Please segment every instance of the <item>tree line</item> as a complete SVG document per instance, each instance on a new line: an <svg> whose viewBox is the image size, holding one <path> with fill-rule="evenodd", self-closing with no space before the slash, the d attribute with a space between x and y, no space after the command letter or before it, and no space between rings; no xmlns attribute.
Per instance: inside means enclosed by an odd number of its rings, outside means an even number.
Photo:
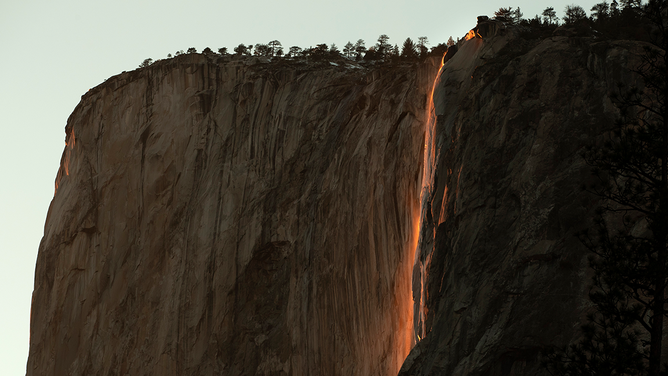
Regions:
<svg viewBox="0 0 668 376"><path fill-rule="evenodd" d="M546 7L540 15L536 14L532 19L524 19L520 7L513 9L513 7L501 8L495 12L494 18L508 24L530 25L535 26L539 25L558 26L564 24L572 24L586 20L596 23L600 23L610 18L614 18L623 16L628 17L629 15L638 16L641 9L641 3L637 0L621 0L621 2L614 0L610 3L604 1L593 6L590 10L591 14L588 18L585 9L578 5L567 5L564 9L564 14L562 18L558 17L554 7Z"/></svg>
<svg viewBox="0 0 668 376"><path fill-rule="evenodd" d="M392 45L389 41L389 37L385 34L381 34L374 45L367 47L364 39L358 39L355 43L348 41L341 49L335 44L320 44L306 48L295 46L285 49L280 41L273 40L265 44L261 43L248 45L241 43L230 52L227 47L221 47L215 52L207 46L201 53L210 56L219 56L256 57L317 60L346 59L353 61L393 61L422 60L432 56L442 56L450 45L455 43L451 37L448 43L441 43L430 48L428 38L424 36L420 37L415 41L409 37L402 44L401 48L396 44ZM166 56L170 58L184 54L198 53L197 49L192 47L185 52L181 50ZM150 66L154 61L148 57L138 67Z"/></svg>
<svg viewBox="0 0 668 376"><path fill-rule="evenodd" d="M593 5L590 9L590 15L579 5L568 5L564 8L562 18L558 17L554 7L546 7L540 15L536 14L533 18L524 19L520 7L513 9L513 7L501 8L495 12L494 18L507 24L534 27L545 27L552 28L564 25L586 25L594 28L609 37L616 38L627 38L638 39L643 37L637 31L638 26L642 22L643 6L640 0L614 0L609 3L605 1Z"/></svg>
<svg viewBox="0 0 668 376"><path fill-rule="evenodd" d="M285 49L279 40L273 40L267 43L249 44L240 44L229 51L227 47L218 48L216 53L209 46L201 52L206 55L258 57L319 60L345 58L356 61L380 61L423 60L431 56L441 57L450 46L459 43L461 39L450 36L447 42L430 47L428 37L422 36L415 40L407 37L401 45L391 44L387 35L382 33L374 45L367 47L363 38L354 42L348 41L341 49L335 44L320 44L306 48L294 46ZM520 7L503 7L494 12L493 19L512 25L553 28L563 25L572 25L585 22L614 37L618 37L627 28L640 22L641 0L614 0L610 3L604 1L591 7L589 17L584 8L577 5L566 5L561 19L553 7L546 7L541 14L529 19L524 18ZM198 52L193 46L185 51L181 50L168 54L167 58ZM147 67L155 61L148 57L138 67Z"/></svg>

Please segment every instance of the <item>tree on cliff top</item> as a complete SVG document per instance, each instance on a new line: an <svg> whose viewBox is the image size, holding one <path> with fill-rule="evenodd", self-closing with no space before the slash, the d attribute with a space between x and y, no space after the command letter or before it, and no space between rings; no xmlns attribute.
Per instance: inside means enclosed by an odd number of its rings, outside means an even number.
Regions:
<svg viewBox="0 0 668 376"><path fill-rule="evenodd" d="M346 58L350 59L353 56L354 52L354 46L349 40L344 46L343 50L343 54Z"/></svg>
<svg viewBox="0 0 668 376"><path fill-rule="evenodd" d="M356 53L355 59L357 60L361 60L362 58L362 54L366 54L367 50L365 46L365 41L362 39L358 39L354 47L355 55Z"/></svg>
<svg viewBox="0 0 668 376"><path fill-rule="evenodd" d="M377 43L375 47L376 52L379 58L384 58L389 54L391 46L388 42L390 38L385 34L383 34L378 37Z"/></svg>
<svg viewBox="0 0 668 376"><path fill-rule="evenodd" d="M577 5L567 5L565 8L565 14L563 20L565 24L573 24L581 20L585 20L587 17L585 10L581 7Z"/></svg>
<svg viewBox="0 0 668 376"><path fill-rule="evenodd" d="M428 38L425 36L420 36L422 37L418 37L417 48L419 54L421 58L425 58L427 56L428 52L427 44L429 44Z"/></svg>
<svg viewBox="0 0 668 376"><path fill-rule="evenodd" d="M407 38L404 42L402 47L401 56L405 58L412 59L416 58L417 57L417 53L415 44L411 38Z"/></svg>
<svg viewBox="0 0 668 376"><path fill-rule="evenodd" d="M280 48L281 50L282 46L282 45L280 41L276 40L273 40L269 42L268 45L271 51L271 56L276 56Z"/></svg>
<svg viewBox="0 0 668 376"><path fill-rule="evenodd" d="M256 56L261 56L268 57L272 55L271 49L268 45L264 44L257 44L255 45L254 54Z"/></svg>
<svg viewBox="0 0 668 376"><path fill-rule="evenodd" d="M300 47L296 46L293 46L289 48L287 57L288 56L293 58L301 56L302 52L302 50Z"/></svg>
<svg viewBox="0 0 668 376"><path fill-rule="evenodd" d="M591 16L592 20L599 23L605 21L609 16L609 5L604 0L604 2L596 4L590 9L591 11Z"/></svg>
<svg viewBox="0 0 668 376"><path fill-rule="evenodd" d="M236 55L240 56L241 55L246 55L248 51L248 49L243 43L241 44L240 44L236 47L233 49Z"/></svg>
<svg viewBox="0 0 668 376"><path fill-rule="evenodd" d="M556 12L553 7L547 7L542 13L543 19L545 24L549 25L558 24L559 17L556 16Z"/></svg>
<svg viewBox="0 0 668 376"><path fill-rule="evenodd" d="M668 284L668 112L666 104L668 97L668 77L666 57L668 22L664 16L668 8L665 0L651 1L642 10L653 45L645 47L640 64L634 71L642 80L644 87L623 89L613 100L620 111L620 118L610 130L603 147L591 147L584 155L586 162L592 166L598 183L588 189L602 200L592 231L583 233L580 240L591 253L590 265L594 272L593 287L589 295L596 311L588 315L587 322L582 329L583 337L566 349L549 354L546 364L554 375L661 375L664 318L668 313L666 306L666 288Z"/></svg>
<svg viewBox="0 0 668 376"><path fill-rule="evenodd" d="M320 61L325 59L329 54L329 48L327 44L317 44L316 47L303 50L302 54L307 57L314 61Z"/></svg>
<svg viewBox="0 0 668 376"><path fill-rule="evenodd" d="M329 48L329 55L332 57L336 57L341 55L341 54L336 44L332 43Z"/></svg>
<svg viewBox="0 0 668 376"><path fill-rule="evenodd" d="M151 58L146 58L139 66L139 68L142 68L147 67L153 63L153 59Z"/></svg>

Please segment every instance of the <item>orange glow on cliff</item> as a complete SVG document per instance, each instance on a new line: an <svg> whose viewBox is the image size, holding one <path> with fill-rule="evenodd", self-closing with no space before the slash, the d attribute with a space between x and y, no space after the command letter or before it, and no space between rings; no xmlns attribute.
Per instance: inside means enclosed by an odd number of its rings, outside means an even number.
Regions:
<svg viewBox="0 0 668 376"><path fill-rule="evenodd" d="M435 167L436 158L435 129L437 121L434 103L434 92L444 65L442 58L438 72L434 78L428 100L426 111L426 124L424 144L424 156L419 208L414 225L414 242L412 245L412 257L413 269L419 268L420 278L420 301L416 311L414 310L411 316L413 317L412 327L413 328L411 341L421 341L425 336L425 328L423 324L425 319L426 312L424 307L425 295L424 287L426 280L426 272L425 268L426 264L420 261L420 252L419 248L423 236L429 235L421 232L423 226L422 221L426 216L427 207L425 200L429 199L432 189L433 174ZM414 327L417 322L419 327ZM414 307L416 302L412 300ZM418 317L413 316L417 313Z"/></svg>
<svg viewBox="0 0 668 376"><path fill-rule="evenodd" d="M409 354L415 343L414 338L414 322L413 318L414 306L414 302L412 296L412 282L413 262L418 243L420 227L420 214L418 198L411 194L408 198L407 202L410 206L410 232L406 242L407 252L405 252L401 261L400 272L402 276L398 280L397 291L399 303L398 305L400 322L398 333L400 333L396 343L400 347L396 350L400 356L396 360L395 369L398 371Z"/></svg>
<svg viewBox="0 0 668 376"><path fill-rule="evenodd" d="M416 342L415 313L415 302L413 298L413 269L421 266L415 263L418 257L418 250L420 239L423 195L425 194L425 184L428 184L433 164L430 156L432 152L433 140L432 134L435 121L433 95L438 76L436 73L428 99L425 117L426 128L424 143L425 147L422 180L414 189L420 189L420 193L411 190L405 202L409 206L408 215L405 220L409 221L404 243L407 250L403 253L399 271L400 275L395 285L395 297L397 304L399 325L397 341L395 341L397 354L400 355L395 364L397 372L400 369ZM438 72L440 73L443 63L442 58Z"/></svg>
<svg viewBox="0 0 668 376"><path fill-rule="evenodd" d="M467 34L465 37L465 40L469 40L477 37L478 38L482 39L482 37L475 29L471 29Z"/></svg>
<svg viewBox="0 0 668 376"><path fill-rule="evenodd" d="M436 122L436 118L433 98L436 85L442 69L444 65L442 57L438 72L433 82L431 90L428 99L426 114L427 123L425 133L424 157L422 181L422 187L420 201L421 206L424 198L425 188L430 188L431 176L435 162L434 143L434 133Z"/></svg>
<svg viewBox="0 0 668 376"><path fill-rule="evenodd" d="M63 170L65 175L69 177L69 168L72 150L73 150L76 142L75 134L72 127L66 137L66 146L63 155L61 159L61 165L57 174L55 182L55 187L54 196L57 191L63 176Z"/></svg>

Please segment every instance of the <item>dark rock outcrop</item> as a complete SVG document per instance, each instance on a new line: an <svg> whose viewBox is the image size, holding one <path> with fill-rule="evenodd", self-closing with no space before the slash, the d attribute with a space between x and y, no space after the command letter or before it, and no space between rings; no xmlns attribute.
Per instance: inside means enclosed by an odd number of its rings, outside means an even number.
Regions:
<svg viewBox="0 0 668 376"><path fill-rule="evenodd" d="M515 31L507 28L506 32L463 42L458 51L441 69L434 90L434 119L428 133L421 232L413 283L416 304L415 324L420 341L411 352L399 375L531 375L544 373L539 364L540 351L548 346L566 344L578 335L578 327L588 303L587 296L590 279L585 251L575 234L590 225L597 202L580 189L592 176L580 153L584 146L595 143L616 117L616 109L609 96L619 82L629 86L637 83L628 69L637 43L557 36L541 40L530 41L517 37Z"/></svg>

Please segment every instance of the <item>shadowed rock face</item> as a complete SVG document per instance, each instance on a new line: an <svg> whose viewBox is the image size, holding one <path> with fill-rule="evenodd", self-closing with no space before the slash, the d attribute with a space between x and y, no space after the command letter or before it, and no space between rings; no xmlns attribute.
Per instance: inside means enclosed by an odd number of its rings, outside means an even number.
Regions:
<svg viewBox="0 0 668 376"><path fill-rule="evenodd" d="M427 97L437 66L432 65L372 69L265 64L248 65L241 60L217 64L200 55L187 55L113 77L84 96L66 124L67 142L38 257L33 298L28 375L266 375L395 375L412 343L412 305L410 279L416 237Z"/></svg>
<svg viewBox="0 0 668 376"><path fill-rule="evenodd" d="M549 345L565 345L576 336L587 301L588 286L590 282L585 250L574 234L590 225L597 202L580 189L592 177L580 154L583 146L600 141L599 136L614 121L616 110L608 95L621 83L628 85L637 84L627 69L632 49L640 49L631 42L598 41L591 38L553 37L538 41L518 38L511 29L504 33L465 41L443 67L435 84L434 99L434 120L428 129L422 223L413 284L416 303L415 320L416 333L423 339L413 348L399 375L531 375L544 373L538 362L540 351Z"/></svg>

